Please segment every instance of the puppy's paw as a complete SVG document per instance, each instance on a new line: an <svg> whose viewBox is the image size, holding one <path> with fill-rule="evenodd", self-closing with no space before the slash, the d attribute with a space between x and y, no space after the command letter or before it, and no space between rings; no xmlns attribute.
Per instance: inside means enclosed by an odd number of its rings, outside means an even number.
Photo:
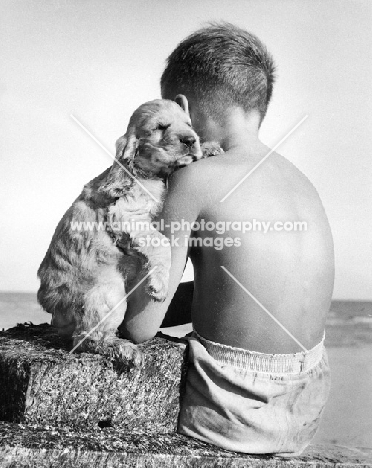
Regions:
<svg viewBox="0 0 372 468"><path fill-rule="evenodd" d="M155 272L150 278L148 284L146 288L146 292L150 295L152 299L158 302L163 302L166 298L168 291L169 277L169 273L161 272Z"/></svg>
<svg viewBox="0 0 372 468"><path fill-rule="evenodd" d="M117 371L122 372L127 369L141 366L143 363L143 355L135 344L128 340L115 337L106 338L102 338L98 340L87 338L82 342L84 335L74 336L73 344L75 348L77 344L76 352L84 352L101 355L113 362L114 367Z"/></svg>
<svg viewBox="0 0 372 468"><path fill-rule="evenodd" d="M113 360L126 362L127 364L133 363L134 367L140 366L143 362L143 355L135 344L128 340L119 338L115 338L113 341L105 344L105 355Z"/></svg>
<svg viewBox="0 0 372 468"><path fill-rule="evenodd" d="M214 142L206 142L201 145L202 152L203 154L203 158L206 158L218 155L219 154L223 154L224 152L223 150L218 143Z"/></svg>
<svg viewBox="0 0 372 468"><path fill-rule="evenodd" d="M166 298L168 290L168 288L167 287L163 287L160 289L150 284L150 285L147 286L146 291L147 293L154 301L159 302L163 302Z"/></svg>

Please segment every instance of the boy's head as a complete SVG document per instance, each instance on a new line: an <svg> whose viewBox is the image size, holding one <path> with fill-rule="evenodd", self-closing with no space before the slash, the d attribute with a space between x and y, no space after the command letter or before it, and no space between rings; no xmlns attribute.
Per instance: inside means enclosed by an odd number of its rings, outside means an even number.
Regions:
<svg viewBox="0 0 372 468"><path fill-rule="evenodd" d="M161 78L161 86L162 98L173 99L179 94L184 94L190 102L191 107L195 104L202 113L222 125L226 110L232 107L241 107L246 113L255 110L259 112L261 121L264 117L272 94L275 67L272 58L263 44L257 37L229 23L214 23L207 27L200 29L182 41L167 59L167 65Z"/></svg>

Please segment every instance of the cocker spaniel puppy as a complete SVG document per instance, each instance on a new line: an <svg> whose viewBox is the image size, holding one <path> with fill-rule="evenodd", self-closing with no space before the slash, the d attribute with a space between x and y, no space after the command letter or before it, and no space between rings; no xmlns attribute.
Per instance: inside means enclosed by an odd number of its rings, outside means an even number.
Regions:
<svg viewBox="0 0 372 468"><path fill-rule="evenodd" d="M175 169L203 157L198 137L192 128L189 116L179 105L171 101L159 99L146 103L138 108L131 117L127 131L117 142L116 160L113 165L86 185L82 192L65 214L57 227L48 250L37 272L41 283L38 293L38 301L46 311L53 315L52 324L58 328L59 333L73 339L73 345L76 349L105 355L115 360L140 357L133 344L116 336L117 329L123 320L127 305L125 297L137 275L145 268L151 273L147 279L147 291L154 300L164 300L167 293L170 263L170 246L163 235L149 225L161 208L165 189L164 178ZM142 242L155 238L163 239L163 242ZM215 154L209 146L208 151Z"/></svg>

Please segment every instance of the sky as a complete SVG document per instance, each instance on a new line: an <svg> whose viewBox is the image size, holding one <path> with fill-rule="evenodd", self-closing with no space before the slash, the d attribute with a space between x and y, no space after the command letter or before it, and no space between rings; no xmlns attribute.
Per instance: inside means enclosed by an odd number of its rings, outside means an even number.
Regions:
<svg viewBox="0 0 372 468"><path fill-rule="evenodd" d="M336 259L335 299L372 300L372 178L371 149L372 109L370 79L372 75L372 3L364 0L282 0L196 0L135 0L81 1L71 0L3 0L0 4L0 55L3 59L0 77L0 126L2 133L0 140L1 207L0 228L0 290L17 291L36 291L38 287L36 272L59 220L87 182L111 164L110 156L78 126L72 116L82 122L104 147L113 153L116 139L125 132L130 115L143 102L160 97L159 81L166 58L179 41L196 29L210 21L226 20L253 32L266 44L277 64L277 80L271 104L260 133L262 141L270 147L278 143L295 124L307 114L307 119L277 150L304 172L318 190L330 222L334 238Z"/></svg>

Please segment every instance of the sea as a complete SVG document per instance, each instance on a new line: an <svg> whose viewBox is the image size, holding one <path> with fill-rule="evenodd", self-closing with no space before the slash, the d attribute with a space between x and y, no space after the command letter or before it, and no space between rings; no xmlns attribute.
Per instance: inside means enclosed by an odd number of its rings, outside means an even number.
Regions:
<svg viewBox="0 0 372 468"><path fill-rule="evenodd" d="M328 317L326 328L326 343L332 375L332 386L330 396L323 415L320 427L312 443L323 444L336 444L351 447L359 447L372 448L372 302L344 301L333 301ZM0 292L0 330L8 329L19 323L32 322L33 324L50 323L51 315L43 311L37 302L36 293L14 292ZM161 330L169 335L182 336L191 331L191 325L180 326Z"/></svg>

